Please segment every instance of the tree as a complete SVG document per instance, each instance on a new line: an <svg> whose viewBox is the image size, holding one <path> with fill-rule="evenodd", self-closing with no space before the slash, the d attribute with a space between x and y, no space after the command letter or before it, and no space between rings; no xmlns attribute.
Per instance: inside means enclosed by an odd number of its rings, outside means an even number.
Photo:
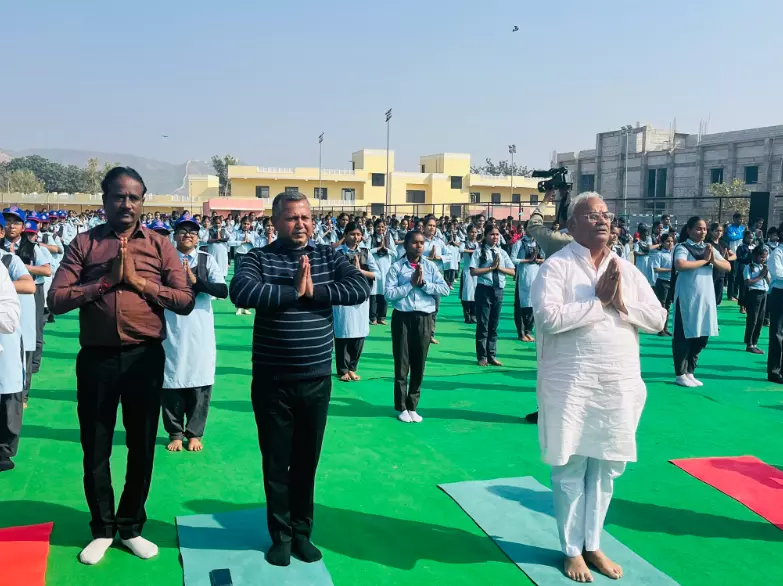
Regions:
<svg viewBox="0 0 783 586"><path fill-rule="evenodd" d="M513 168L509 162L504 160L500 161L496 164L489 158L487 158L484 165L474 166L471 167L471 173L476 174L498 176L505 176L512 175L516 176L529 177L532 172L525 166L520 166L514 163Z"/></svg>
<svg viewBox="0 0 783 586"><path fill-rule="evenodd" d="M35 175L32 171L25 169L11 170L7 175L8 186L11 192L20 193L40 193L44 192L44 184Z"/></svg>
<svg viewBox="0 0 783 586"><path fill-rule="evenodd" d="M99 160L96 158L89 158L84 174L84 180L87 194L88 193L96 194L100 192L100 185L102 178L99 168Z"/></svg>
<svg viewBox="0 0 783 586"><path fill-rule="evenodd" d="M740 178L735 178L729 183L712 183L709 187L709 192L712 196L722 198L722 207L724 211L735 212L741 212L746 218L749 211L750 201L748 197L742 197L747 191L744 183Z"/></svg>
<svg viewBox="0 0 783 586"><path fill-rule="evenodd" d="M228 166L238 164L238 159L237 159L229 154L227 154L221 158L221 157L217 155L213 156L211 160L213 168L219 179L219 192L220 196L230 196L231 191L228 176Z"/></svg>

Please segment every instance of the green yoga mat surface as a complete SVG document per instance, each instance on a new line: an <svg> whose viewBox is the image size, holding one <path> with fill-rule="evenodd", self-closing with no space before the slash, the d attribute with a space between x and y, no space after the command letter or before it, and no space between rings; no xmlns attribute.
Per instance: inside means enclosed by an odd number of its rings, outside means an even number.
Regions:
<svg viewBox="0 0 783 586"><path fill-rule="evenodd" d="M562 573L562 556L558 534L555 522L551 490L547 488L531 477L473 481L439 485L531 580L540 586L575 584ZM676 582L644 560L604 531L601 538L601 548L607 556L623 567L622 586L677 586ZM618 582L592 571L595 584L616 584Z"/></svg>
<svg viewBox="0 0 783 586"><path fill-rule="evenodd" d="M268 533L265 508L214 514L203 514L177 517L177 528L184 572L184 586L210 586L210 570L227 568L231 571L233 586L269 585L282 586L308 586L333 585L332 580L323 561L307 564L293 557L289 567L275 567L266 562L264 556L271 545L271 540Z"/></svg>

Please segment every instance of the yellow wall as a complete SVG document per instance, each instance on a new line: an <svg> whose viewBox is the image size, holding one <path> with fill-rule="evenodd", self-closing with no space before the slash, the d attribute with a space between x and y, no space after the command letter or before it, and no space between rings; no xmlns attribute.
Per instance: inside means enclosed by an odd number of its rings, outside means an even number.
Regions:
<svg viewBox="0 0 783 586"><path fill-rule="evenodd" d="M262 186L269 187L269 196L271 200L278 194L284 192L287 187L294 187L309 198L315 198L315 189L319 187L319 180L303 180L293 177L289 179L268 179L264 178L244 179L231 179L231 196L242 198L256 198L256 186ZM356 193L356 200L364 199L365 182L356 181L339 181L322 179L320 186L327 190L327 198L333 200L341 200L343 188L353 188Z"/></svg>
<svg viewBox="0 0 783 586"><path fill-rule="evenodd" d="M386 173L387 166L386 163L386 149L363 149L352 154L352 160L356 170L364 170L371 173ZM389 150L389 172L394 171L395 168L394 163L394 150Z"/></svg>

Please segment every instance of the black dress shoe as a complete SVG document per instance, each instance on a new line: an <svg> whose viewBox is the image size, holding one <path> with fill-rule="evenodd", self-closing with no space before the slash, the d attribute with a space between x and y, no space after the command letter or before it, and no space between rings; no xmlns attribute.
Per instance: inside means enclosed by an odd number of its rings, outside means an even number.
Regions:
<svg viewBox="0 0 783 586"><path fill-rule="evenodd" d="M777 377L769 376L767 381L778 384L783 384L783 377Z"/></svg>
<svg viewBox="0 0 783 586"><path fill-rule="evenodd" d="M538 423L538 411L536 411L525 416L525 420L529 423L536 424Z"/></svg>
<svg viewBox="0 0 783 586"><path fill-rule="evenodd" d="M295 536L293 542L293 551L299 559L307 563L313 563L322 559L322 554L320 550L312 544L312 543L306 536Z"/></svg>
<svg viewBox="0 0 783 586"><path fill-rule="evenodd" d="M1 459L0 460L0 472L8 471L13 469L16 465L8 458L3 458Z"/></svg>
<svg viewBox="0 0 783 586"><path fill-rule="evenodd" d="M266 555L266 559L271 565L280 566L286 566L290 565L291 551L291 542L280 542L276 543L273 543Z"/></svg>

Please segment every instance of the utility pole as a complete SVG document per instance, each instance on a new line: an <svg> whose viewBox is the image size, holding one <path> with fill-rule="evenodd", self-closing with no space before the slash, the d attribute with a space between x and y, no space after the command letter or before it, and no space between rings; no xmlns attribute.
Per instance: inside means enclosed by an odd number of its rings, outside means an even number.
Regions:
<svg viewBox="0 0 783 586"><path fill-rule="evenodd" d="M318 138L319 146L319 178L318 199L317 197L319 207L321 206L320 201L322 198L322 145L324 137L324 133L321 133Z"/></svg>
<svg viewBox="0 0 783 586"><path fill-rule="evenodd" d="M627 203L628 181L628 165L629 143L629 135L633 127L630 125L626 125L621 129L625 134L626 140L625 153L624 176L623 201L623 215L627 220Z"/></svg>
<svg viewBox="0 0 783 586"><path fill-rule="evenodd" d="M385 212L385 216L389 215L390 198L391 180L389 164L390 129L390 121L392 117L392 109L389 109L385 114L386 118L387 130L386 161L386 193Z"/></svg>
<svg viewBox="0 0 783 586"><path fill-rule="evenodd" d="M514 156L516 153L516 145L512 143L509 147L509 151L511 158L511 167L510 171L511 177L510 183L511 181L511 202L513 205L513 188L514 166Z"/></svg>

